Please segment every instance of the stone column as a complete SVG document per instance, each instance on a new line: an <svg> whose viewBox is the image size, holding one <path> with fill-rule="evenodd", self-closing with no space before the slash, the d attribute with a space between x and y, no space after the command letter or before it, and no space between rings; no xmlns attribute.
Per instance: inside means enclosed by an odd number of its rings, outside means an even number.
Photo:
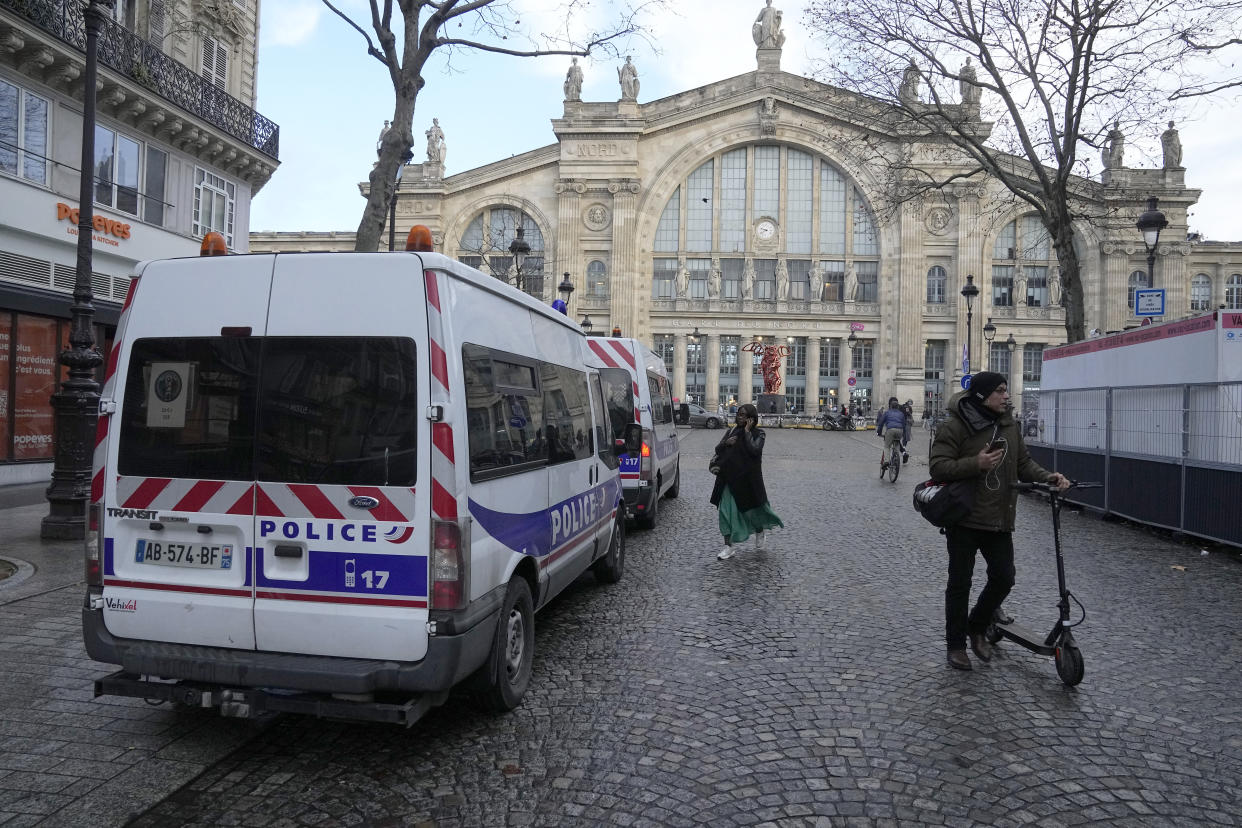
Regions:
<svg viewBox="0 0 1242 828"><path fill-rule="evenodd" d="M1136 269L1146 269L1145 261L1140 268L1134 265L1129 254L1131 246L1105 243L1101 248L1105 258L1102 284L1096 314L1085 313L1087 333L1094 327L1099 326L1102 332L1121 330L1131 315L1127 303L1129 273ZM1093 317L1099 321L1093 325L1091 321Z"/></svg>
<svg viewBox="0 0 1242 828"><path fill-rule="evenodd" d="M558 200L558 217L555 232L555 252L552 260L556 266L549 269L545 264L545 284L551 279L554 291L562 272L569 272L571 281L575 286L568 315L575 320L580 318L574 298L584 296L586 290L584 266L578 229L580 222L581 196L586 190L586 183L580 179L562 178L554 187Z"/></svg>
<svg viewBox="0 0 1242 828"><path fill-rule="evenodd" d="M819 404L818 392L819 388L819 367L821 347L820 336L812 335L807 337L806 358L806 394L805 413L814 414L818 412Z"/></svg>
<svg viewBox="0 0 1242 828"><path fill-rule="evenodd" d="M919 398L924 379L923 352L923 313L926 297L926 281L927 263L923 244L925 233L922 200L912 199L902 205L900 216L901 243L897 291L889 299L883 318L897 322L883 331L883 349L877 356L877 364L894 365L896 369L891 391L902 400Z"/></svg>
<svg viewBox="0 0 1242 828"><path fill-rule="evenodd" d="M687 336L683 333L675 333L673 337L674 354L672 383L673 387L673 396L679 401L686 400L687 356Z"/></svg>
<svg viewBox="0 0 1242 828"><path fill-rule="evenodd" d="M705 401L701 404L710 411L714 411L720 402L719 388L721 343L719 334L711 333L701 337L705 351L704 362L706 374L705 389Z"/></svg>
<svg viewBox="0 0 1242 828"><path fill-rule="evenodd" d="M838 387L838 405L845 404L850 398L851 386L848 385L848 380L852 366L852 359L853 353L846 344L845 337L839 340L840 369Z"/></svg>
<svg viewBox="0 0 1242 828"><path fill-rule="evenodd" d="M752 398L753 359L754 355L751 351L739 351L738 393L737 400L739 404L755 402ZM744 346L750 341L744 332L741 337L740 345Z"/></svg>
<svg viewBox="0 0 1242 828"><path fill-rule="evenodd" d="M1010 372L1008 378L1008 385L1011 398L1011 402L1016 417L1020 418L1022 410L1023 374L1023 343L1019 343L1017 347L1010 353Z"/></svg>
<svg viewBox="0 0 1242 828"><path fill-rule="evenodd" d="M647 303L650 297L650 287L643 277L646 270L638 260L636 232L636 196L640 188L639 181L632 179L614 179L609 182L609 191L613 196L612 250L614 291L611 302L612 323L621 327L623 336L634 337L644 341L651 341ZM685 360L684 346L680 352L683 365Z"/></svg>
<svg viewBox="0 0 1242 828"><path fill-rule="evenodd" d="M1174 243L1163 250L1163 255L1157 257L1155 268L1156 276L1154 287L1162 287L1166 289L1165 320L1177 319L1189 315L1189 276L1187 272L1186 258L1189 251L1189 245Z"/></svg>

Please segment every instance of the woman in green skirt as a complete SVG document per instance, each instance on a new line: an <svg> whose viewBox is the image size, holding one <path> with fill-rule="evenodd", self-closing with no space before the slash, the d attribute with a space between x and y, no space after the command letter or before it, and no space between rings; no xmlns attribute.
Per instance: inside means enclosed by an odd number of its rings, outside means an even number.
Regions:
<svg viewBox="0 0 1242 828"><path fill-rule="evenodd" d="M726 545L717 555L718 559L727 559L735 555L735 544L743 542L753 533L755 537L755 549L765 550L765 529L784 526L768 503L761 464L765 433L758 425L758 413L754 404L744 404L738 408L734 424L715 448L717 476L710 502L718 508L719 527Z"/></svg>

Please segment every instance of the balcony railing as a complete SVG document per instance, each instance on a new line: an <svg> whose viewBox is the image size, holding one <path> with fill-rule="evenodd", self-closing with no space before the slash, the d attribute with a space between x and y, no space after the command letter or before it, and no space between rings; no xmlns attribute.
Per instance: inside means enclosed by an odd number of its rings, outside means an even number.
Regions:
<svg viewBox="0 0 1242 828"><path fill-rule="evenodd" d="M187 112L200 118L273 159L278 160L279 127L188 68L174 60L155 46L110 19L101 31L98 43L98 56L102 64L145 87ZM84 20L77 0L0 0L0 7L8 10L84 53L86 40Z"/></svg>

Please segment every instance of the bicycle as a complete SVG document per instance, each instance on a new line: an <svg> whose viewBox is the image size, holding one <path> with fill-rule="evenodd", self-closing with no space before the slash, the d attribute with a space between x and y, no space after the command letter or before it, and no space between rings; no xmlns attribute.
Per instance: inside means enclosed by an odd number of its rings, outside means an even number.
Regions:
<svg viewBox="0 0 1242 828"><path fill-rule="evenodd" d="M897 481L903 460L903 456L902 447L900 441L894 441L886 454L882 454L881 463L880 479L883 479L886 472L889 476L890 482L894 483Z"/></svg>

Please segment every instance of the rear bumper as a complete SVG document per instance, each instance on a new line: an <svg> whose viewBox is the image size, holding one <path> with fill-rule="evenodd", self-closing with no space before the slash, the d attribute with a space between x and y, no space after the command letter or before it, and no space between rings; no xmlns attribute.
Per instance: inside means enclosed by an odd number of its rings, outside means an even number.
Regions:
<svg viewBox="0 0 1242 828"><path fill-rule="evenodd" d="M82 613L85 648L93 660L120 665L125 673L237 688L277 688L319 693L360 694L390 691L414 693L428 693L448 690L485 663L492 643L500 607L498 603L477 615L469 628L429 637L427 654L421 661L412 663L377 659L361 659L254 651L116 638L104 625L103 611L84 607Z"/></svg>
<svg viewBox="0 0 1242 828"><path fill-rule="evenodd" d="M633 519L638 516L647 514L651 507L655 490L653 484L643 487L623 488L623 495L627 518Z"/></svg>

